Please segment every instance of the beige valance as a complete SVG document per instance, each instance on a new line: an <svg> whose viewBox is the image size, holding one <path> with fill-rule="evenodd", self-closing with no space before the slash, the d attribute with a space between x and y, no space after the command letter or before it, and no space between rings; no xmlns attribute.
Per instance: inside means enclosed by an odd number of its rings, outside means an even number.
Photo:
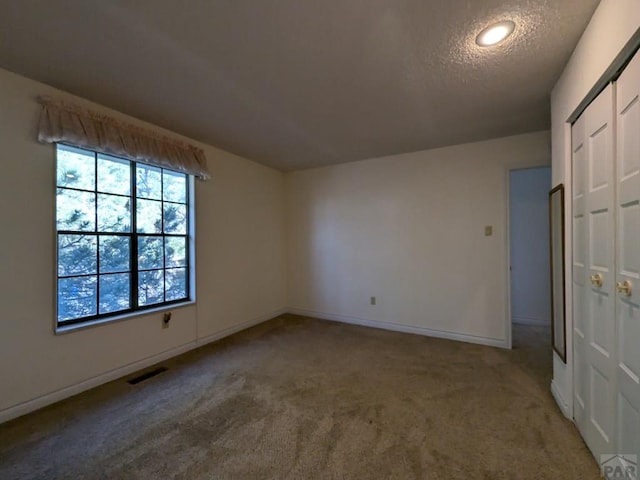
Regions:
<svg viewBox="0 0 640 480"><path fill-rule="evenodd" d="M63 143L125 158L194 175L201 180L210 179L203 150L195 146L113 118L68 102L47 97L39 97L38 101L43 107L39 122L38 141L42 143Z"/></svg>

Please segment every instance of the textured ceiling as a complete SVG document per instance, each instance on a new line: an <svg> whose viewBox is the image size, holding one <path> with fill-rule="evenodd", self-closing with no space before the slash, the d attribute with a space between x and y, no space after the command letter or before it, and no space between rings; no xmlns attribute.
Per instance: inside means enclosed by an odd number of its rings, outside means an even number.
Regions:
<svg viewBox="0 0 640 480"><path fill-rule="evenodd" d="M596 7L598 0L169 0L0 0L0 66L180 133L285 171L443 146L549 128L549 93ZM474 44L475 35L489 23L512 18L517 24L515 34L498 47L482 49Z"/></svg>

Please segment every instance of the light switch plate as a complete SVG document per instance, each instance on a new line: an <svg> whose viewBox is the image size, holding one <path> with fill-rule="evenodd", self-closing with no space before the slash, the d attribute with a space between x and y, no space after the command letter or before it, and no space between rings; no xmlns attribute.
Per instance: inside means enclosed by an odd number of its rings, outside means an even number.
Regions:
<svg viewBox="0 0 640 480"><path fill-rule="evenodd" d="M489 225L487 226L485 226L485 236L492 236L493 232L493 226Z"/></svg>

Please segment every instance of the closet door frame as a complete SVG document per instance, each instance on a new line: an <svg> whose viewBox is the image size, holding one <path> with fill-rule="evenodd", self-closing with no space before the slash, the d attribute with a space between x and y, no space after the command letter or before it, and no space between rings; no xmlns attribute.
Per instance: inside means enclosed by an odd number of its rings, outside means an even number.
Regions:
<svg viewBox="0 0 640 480"><path fill-rule="evenodd" d="M576 318L580 313L575 304L576 289L576 281L589 281L590 277L579 273L575 279L574 252L577 232L573 231L576 208L581 209L573 191L577 187L575 179L574 151L575 147L572 129L586 109L612 83L615 89L613 120L615 124L615 155L613 162L614 175L613 180L615 184L613 214L614 224L611 236L615 237L613 281L615 290L613 295L615 332L615 375L616 383L614 403L612 410L615 417L612 442L610 443L611 453L636 455L640 461L640 429L635 426L640 424L640 360L636 355L633 359L625 358L624 342L630 334L623 332L625 316L620 314L621 309L637 308L627 320L626 329L633 325L634 330L631 334L634 338L640 331L640 317L637 313L640 309L640 265L635 269L623 266L624 260L620 255L622 229L627 227L622 225L623 209L636 200L627 198L629 194L620 195L621 182L630 176L629 172L619 175L622 168L621 145L618 123L633 102L629 101L628 94L621 92L626 97L619 101L616 83L631 63L635 62L635 69L640 71L640 29L630 39L609 67L570 116L565 125L564 157L570 161L564 163L565 169L564 182L570 189L565 197L566 231L572 237L567 239L565 255L567 259L566 266L569 274L565 284L569 295L567 316L568 354L572 356L568 359L565 379L572 388L563 413L576 422L583 437L587 437L584 425L588 423L585 412L576 407L580 372L579 359L575 357ZM625 394L634 401L636 419L626 419L630 415L621 411ZM640 168L637 168L637 176L631 189L634 195L640 195ZM633 285L633 294L628 296L620 289L628 279ZM636 104L640 110L640 80L634 80L638 85ZM639 432L630 442L627 437L631 430ZM556 386L552 382L552 390L558 402L562 406L555 391ZM634 219L631 228L640 231ZM640 136L640 126L633 130ZM628 369L632 364L637 370ZM557 370L554 364L554 379ZM629 370L637 375L628 375ZM636 341L634 350L638 353ZM635 425L630 428L627 422ZM596 461L602 460L596 455ZM634 239L638 234L632 233Z"/></svg>

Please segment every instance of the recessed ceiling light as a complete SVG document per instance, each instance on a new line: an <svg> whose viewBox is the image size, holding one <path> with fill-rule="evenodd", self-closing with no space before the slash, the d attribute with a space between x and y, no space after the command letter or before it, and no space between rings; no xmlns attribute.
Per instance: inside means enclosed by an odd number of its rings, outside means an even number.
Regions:
<svg viewBox="0 0 640 480"><path fill-rule="evenodd" d="M476 43L480 46L485 47L498 44L512 34L515 28L515 22L507 20L499 22L488 27L481 31L476 38Z"/></svg>

